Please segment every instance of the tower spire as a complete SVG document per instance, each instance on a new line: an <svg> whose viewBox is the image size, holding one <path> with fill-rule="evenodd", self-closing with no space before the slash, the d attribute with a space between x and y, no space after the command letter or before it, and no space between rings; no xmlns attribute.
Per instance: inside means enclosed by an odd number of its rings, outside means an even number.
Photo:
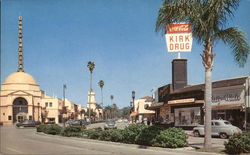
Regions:
<svg viewBox="0 0 250 155"><path fill-rule="evenodd" d="M22 16L19 16L18 19L18 70L16 71L20 72L24 72L23 67L23 42L22 37L23 39L22 28Z"/></svg>

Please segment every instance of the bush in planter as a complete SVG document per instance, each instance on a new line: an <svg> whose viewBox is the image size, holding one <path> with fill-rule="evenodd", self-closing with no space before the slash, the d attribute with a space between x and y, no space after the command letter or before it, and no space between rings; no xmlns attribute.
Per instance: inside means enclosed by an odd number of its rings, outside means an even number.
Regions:
<svg viewBox="0 0 250 155"><path fill-rule="evenodd" d="M160 134L161 131L165 129L164 128L156 126L148 126L143 129L142 130L136 137L136 138L135 142L138 144L145 145L152 145L153 143L154 138L159 134Z"/></svg>
<svg viewBox="0 0 250 155"><path fill-rule="evenodd" d="M136 143L136 137L140 134L143 129L147 128L147 126L143 124L132 124L128 126L122 131L123 138L123 142L128 143Z"/></svg>
<svg viewBox="0 0 250 155"><path fill-rule="evenodd" d="M100 136L99 139L101 140L110 141L117 142L121 142L123 139L122 130L118 129L112 129L108 130L105 130L100 132Z"/></svg>
<svg viewBox="0 0 250 155"><path fill-rule="evenodd" d="M88 138L93 139L99 139L100 136L102 131L100 130L91 129L84 132L86 133Z"/></svg>
<svg viewBox="0 0 250 155"><path fill-rule="evenodd" d="M186 134L182 129L178 128L169 128L169 129L161 131L160 134L158 134L152 142L152 145L155 146L171 148L175 148L188 146L187 145L187 138L188 138Z"/></svg>
<svg viewBox="0 0 250 155"><path fill-rule="evenodd" d="M40 125L36 128L37 130L37 132L44 132L45 133L47 131L44 131L48 129L48 125L42 124Z"/></svg>
<svg viewBox="0 0 250 155"><path fill-rule="evenodd" d="M225 142L225 149L226 149L225 151L230 154L235 154L246 153L250 153L250 132L246 132L246 133L239 134L235 134L230 137L229 138L228 142Z"/></svg>
<svg viewBox="0 0 250 155"><path fill-rule="evenodd" d="M48 134L57 135L61 133L62 129L62 127L56 124L52 124L54 125L47 125L45 128L44 133Z"/></svg>
<svg viewBox="0 0 250 155"><path fill-rule="evenodd" d="M61 134L62 136L71 137L80 137L82 134L81 130L82 131L81 127L72 127L68 126L70 127L66 127L62 130Z"/></svg>

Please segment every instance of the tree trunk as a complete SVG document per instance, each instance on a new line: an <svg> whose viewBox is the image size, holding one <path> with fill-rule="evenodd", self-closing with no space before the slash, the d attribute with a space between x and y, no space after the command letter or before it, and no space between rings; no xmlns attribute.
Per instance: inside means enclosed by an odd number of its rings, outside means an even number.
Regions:
<svg viewBox="0 0 250 155"><path fill-rule="evenodd" d="M204 147L206 148L210 148L212 144L211 141L211 105L212 89L212 85L211 80L212 74L212 70L206 70L205 73L205 132Z"/></svg>
<svg viewBox="0 0 250 155"><path fill-rule="evenodd" d="M203 61L202 61L205 68L205 95L204 93L205 101L204 105L205 107L205 130L204 147L206 148L210 148L212 145L211 140L211 108L212 90L212 71L214 59L214 55L212 51L212 44L210 39L209 37L207 41L205 44L205 49L201 55Z"/></svg>
<svg viewBox="0 0 250 155"><path fill-rule="evenodd" d="M91 94L92 90L92 72L90 72L90 86L89 99L89 120L91 124L90 108Z"/></svg>

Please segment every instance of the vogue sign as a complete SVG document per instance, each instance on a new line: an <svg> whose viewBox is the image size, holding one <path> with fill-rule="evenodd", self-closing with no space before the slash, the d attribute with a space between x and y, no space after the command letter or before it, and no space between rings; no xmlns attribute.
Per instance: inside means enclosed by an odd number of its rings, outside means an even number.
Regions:
<svg viewBox="0 0 250 155"><path fill-rule="evenodd" d="M169 52L189 52L191 51L192 43L192 38L191 27L190 23L180 23L176 24L169 24L167 27L166 40L168 51Z"/></svg>

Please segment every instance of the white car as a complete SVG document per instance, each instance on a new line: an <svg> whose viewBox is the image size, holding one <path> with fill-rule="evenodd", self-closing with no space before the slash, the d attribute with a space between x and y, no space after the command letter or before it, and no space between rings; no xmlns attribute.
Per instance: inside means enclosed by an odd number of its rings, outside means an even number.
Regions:
<svg viewBox="0 0 250 155"><path fill-rule="evenodd" d="M211 132L212 136L219 136L221 138L227 138L235 133L242 133L241 129L240 129L237 127L232 125L229 121L223 120L212 120L211 122L212 127ZM193 128L193 132L194 136L198 137L200 136L204 136L205 134L204 129L204 125L200 125L198 126Z"/></svg>
<svg viewBox="0 0 250 155"><path fill-rule="evenodd" d="M117 123L122 123L123 121L124 120L121 119L117 120Z"/></svg>

